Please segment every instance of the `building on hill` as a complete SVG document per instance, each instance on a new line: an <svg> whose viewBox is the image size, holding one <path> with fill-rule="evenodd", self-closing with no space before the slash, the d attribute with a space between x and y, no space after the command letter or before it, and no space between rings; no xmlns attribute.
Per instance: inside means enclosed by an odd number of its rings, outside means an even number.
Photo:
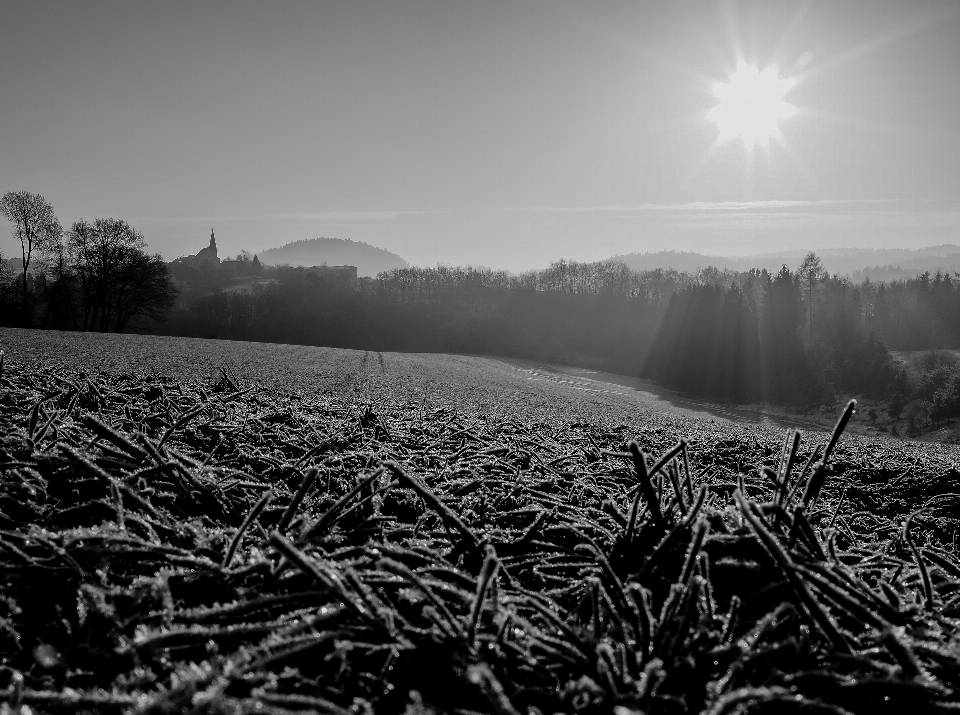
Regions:
<svg viewBox="0 0 960 715"><path fill-rule="evenodd" d="M211 268L216 269L220 264L214 230L211 228L210 240L209 245L201 250L195 255L178 258L174 262L188 267L198 271L206 270Z"/></svg>
<svg viewBox="0 0 960 715"><path fill-rule="evenodd" d="M308 267L305 270L325 280L344 286L354 286L357 282L358 271L356 266L344 265L330 266L324 265Z"/></svg>
<svg viewBox="0 0 960 715"><path fill-rule="evenodd" d="M199 270L209 267L215 267L219 266L220 262L217 249L214 231L212 227L211 232L209 245L201 250L193 258L196 263L195 267Z"/></svg>

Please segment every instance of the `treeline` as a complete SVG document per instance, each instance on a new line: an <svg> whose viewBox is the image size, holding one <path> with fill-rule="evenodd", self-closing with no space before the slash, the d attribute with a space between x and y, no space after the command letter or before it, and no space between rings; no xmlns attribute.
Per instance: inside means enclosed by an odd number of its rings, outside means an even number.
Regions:
<svg viewBox="0 0 960 715"><path fill-rule="evenodd" d="M693 273L660 270L640 272L616 262L584 263L560 261L545 269L517 275L486 269L442 267L397 269L348 285L319 276L303 268L257 268L258 280L245 287L187 286L163 329L173 335L309 344L383 351L451 352L511 356L578 365L648 377L676 390L717 400L805 405L832 400L839 393L870 395L908 405L916 390L888 349L917 350L960 347L960 283L943 273L880 285L868 281L856 286L846 278L828 275L812 253L797 270L732 272L709 269Z"/></svg>
<svg viewBox="0 0 960 715"><path fill-rule="evenodd" d="M956 360L933 356L910 368L891 354L889 346L913 352L960 348L960 282L942 273L886 284L863 283L857 286L847 279L825 273L812 253L795 273L785 266L775 277L762 270L739 274L739 280L726 284L685 286L670 301L641 374L674 389L713 399L741 402L759 401L806 406L835 401L838 393L862 395L883 401L894 421L905 413L911 430L960 416L960 386Z"/></svg>
<svg viewBox="0 0 960 715"><path fill-rule="evenodd" d="M883 282L866 281L848 288L852 299L858 302L861 307L866 328L875 332L894 350L960 349L960 274L951 274L938 271L935 275L925 272L912 279Z"/></svg>
<svg viewBox="0 0 960 715"><path fill-rule="evenodd" d="M322 345L383 351L450 352L509 356L592 366L632 374L648 350L670 296L681 286L705 278L669 271L635 272L618 263L581 263L560 261L543 270L517 276L489 269L444 267L396 269L348 286L296 267L263 268L262 280L246 288L223 289L198 286L185 289L163 330L174 335Z"/></svg>
<svg viewBox="0 0 960 715"><path fill-rule="evenodd" d="M0 214L10 221L21 248L19 270L15 271L4 261L0 261L0 325L100 332L122 332L131 328L148 329L159 324L175 301L177 290L160 255L146 253L144 237L125 221L113 218L76 221L67 232L63 230L50 204L40 195L27 192L9 192L0 198Z"/></svg>
<svg viewBox="0 0 960 715"><path fill-rule="evenodd" d="M694 285L678 291L671 299L641 374L674 389L716 399L740 402L765 401L783 404L811 404L833 397L838 391L882 397L891 392L900 372L882 338L867 328L857 289L844 279L821 276L815 289L819 292L805 294L803 277L784 267L775 277L764 271L748 273L743 285Z"/></svg>

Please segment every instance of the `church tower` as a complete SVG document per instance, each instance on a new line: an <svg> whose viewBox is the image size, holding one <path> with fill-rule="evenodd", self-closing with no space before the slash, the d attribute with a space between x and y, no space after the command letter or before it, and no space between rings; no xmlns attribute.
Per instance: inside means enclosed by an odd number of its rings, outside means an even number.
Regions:
<svg viewBox="0 0 960 715"><path fill-rule="evenodd" d="M215 256L217 255L217 250L215 238L214 229L211 227L211 231L209 247L212 251Z"/></svg>

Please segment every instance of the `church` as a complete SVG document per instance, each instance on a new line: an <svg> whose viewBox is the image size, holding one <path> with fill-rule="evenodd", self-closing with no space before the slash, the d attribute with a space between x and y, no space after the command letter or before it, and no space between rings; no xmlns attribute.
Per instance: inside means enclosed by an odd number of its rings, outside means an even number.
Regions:
<svg viewBox="0 0 960 715"><path fill-rule="evenodd" d="M220 265L214 231L212 227L210 237L210 241L208 246L202 249L195 255L178 258L176 262L190 267L196 270L201 271L212 268L215 269Z"/></svg>

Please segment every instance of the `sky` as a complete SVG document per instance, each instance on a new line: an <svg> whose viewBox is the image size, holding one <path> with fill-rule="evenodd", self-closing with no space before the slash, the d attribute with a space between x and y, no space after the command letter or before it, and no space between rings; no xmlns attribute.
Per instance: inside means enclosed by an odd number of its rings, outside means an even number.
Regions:
<svg viewBox="0 0 960 715"><path fill-rule="evenodd" d="M199 251L215 228L221 257L320 236L347 238L386 248L415 265L472 264L517 271L546 266L557 259L600 260L618 253L678 250L726 256L836 247L910 247L960 242L960 2L615 2L509 1L181 2L0 0L0 192L27 190L48 198L65 228L81 218L122 217L143 233L150 249L169 259ZM709 116L740 63L795 81L781 99L796 109L764 146L724 137ZM20 249L8 231L0 231L0 251L12 256Z"/></svg>

